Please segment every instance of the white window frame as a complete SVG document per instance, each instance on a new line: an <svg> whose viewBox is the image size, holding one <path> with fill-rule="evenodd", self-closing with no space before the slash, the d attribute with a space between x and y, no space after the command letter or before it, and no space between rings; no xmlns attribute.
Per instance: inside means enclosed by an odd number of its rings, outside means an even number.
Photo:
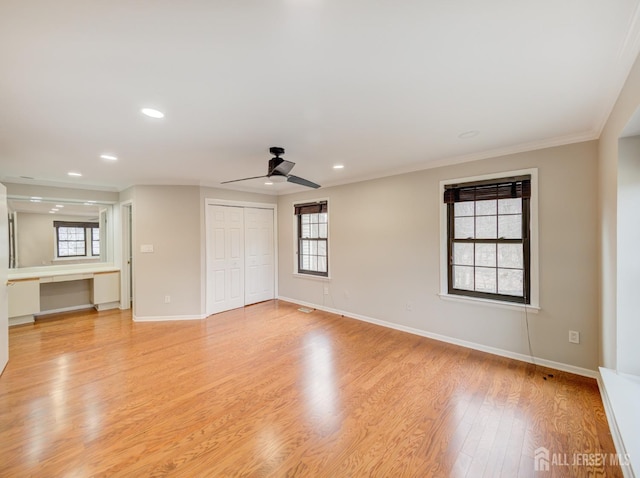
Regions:
<svg viewBox="0 0 640 478"><path fill-rule="evenodd" d="M438 201L440 205L440 291L439 295L442 299L460 302L475 303L517 310L525 309L535 311L540 310L539 285L539 237L538 204L538 168L507 171L469 177L447 179L440 182ZM505 301L448 294L448 257L447 246L448 242L447 219L447 205L443 200L446 185L495 179L498 180L505 177L520 176L531 175L530 224L530 304L521 304Z"/></svg>
<svg viewBox="0 0 640 478"><path fill-rule="evenodd" d="M322 198L301 199L293 202L291 206L291 213L294 219L292 231L293 235L293 277L300 278L322 281L330 281L332 268L330 259L331 253L331 207L329 197L324 197ZM298 240L298 221L295 215L295 206L302 204L312 203L315 202L327 202L327 255L328 275L325 276L298 272L299 243Z"/></svg>

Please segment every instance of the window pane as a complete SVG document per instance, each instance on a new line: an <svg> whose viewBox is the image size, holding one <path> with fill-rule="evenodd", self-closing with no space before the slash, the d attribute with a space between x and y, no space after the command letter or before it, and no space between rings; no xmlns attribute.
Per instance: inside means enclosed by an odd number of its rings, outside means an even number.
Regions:
<svg viewBox="0 0 640 478"><path fill-rule="evenodd" d="M310 263L310 259L308 255L303 255L302 258L302 268L308 270L309 270Z"/></svg>
<svg viewBox="0 0 640 478"><path fill-rule="evenodd" d="M460 218L455 218L454 220L455 238L459 239L463 239L470 238L474 237L474 217L462 217Z"/></svg>
<svg viewBox="0 0 640 478"><path fill-rule="evenodd" d="M317 255L317 242L315 241L309 241L309 254L312 255Z"/></svg>
<svg viewBox="0 0 640 478"><path fill-rule="evenodd" d="M303 225L311 223L310 222L310 215L306 214L302 214L304 215L301 215L301 221Z"/></svg>
<svg viewBox="0 0 640 478"><path fill-rule="evenodd" d="M497 289L497 284L496 269L492 268L487 268L477 267L475 270L475 290L480 292L484 292L495 293Z"/></svg>
<svg viewBox="0 0 640 478"><path fill-rule="evenodd" d="M310 261L309 270L316 271L317 269L317 257L315 256L310 256Z"/></svg>
<svg viewBox="0 0 640 478"><path fill-rule="evenodd" d="M317 267L318 272L327 272L327 261L326 257L318 257L318 269Z"/></svg>
<svg viewBox="0 0 640 478"><path fill-rule="evenodd" d="M310 241L308 240L302 240L301 243L301 253L305 255L308 255L310 252L310 244L309 246Z"/></svg>
<svg viewBox="0 0 640 478"><path fill-rule="evenodd" d="M318 236L318 224L312 223L311 226L310 236L308 237L317 238Z"/></svg>
<svg viewBox="0 0 640 478"><path fill-rule="evenodd" d="M522 198L515 198L513 199L502 199L498 200L498 214L522 214Z"/></svg>
<svg viewBox="0 0 640 478"><path fill-rule="evenodd" d="M309 224L303 224L302 227L302 236L303 238L307 238L310 237L311 232L311 228Z"/></svg>
<svg viewBox="0 0 640 478"><path fill-rule="evenodd" d="M513 268L523 269L523 246L520 244L498 244L498 267Z"/></svg>
<svg viewBox="0 0 640 478"><path fill-rule="evenodd" d="M319 224L318 229L318 236L321 238L327 238L327 224Z"/></svg>
<svg viewBox="0 0 640 478"><path fill-rule="evenodd" d="M524 296L523 287L523 279L524 275L522 270L500 269L498 271L498 282L499 286L498 291L501 294L519 296Z"/></svg>
<svg viewBox="0 0 640 478"><path fill-rule="evenodd" d="M313 223L317 224L319 221L319 217L318 219L319 214L315 213L317 214L310 214L310 221L313 225Z"/></svg>
<svg viewBox="0 0 640 478"><path fill-rule="evenodd" d="M476 244L475 249L475 260L476 266L496 267L496 244Z"/></svg>
<svg viewBox="0 0 640 478"><path fill-rule="evenodd" d="M318 215L318 222L326 224L328 221L328 217L327 213L322 213Z"/></svg>
<svg viewBox="0 0 640 478"><path fill-rule="evenodd" d="M466 266L453 266L453 287L457 289L470 290L474 290L474 283L473 278L474 268Z"/></svg>
<svg viewBox="0 0 640 478"><path fill-rule="evenodd" d="M317 251L318 255L322 256L326 256L327 255L326 248L326 242L324 241L318 241L317 246Z"/></svg>
<svg viewBox="0 0 640 478"><path fill-rule="evenodd" d="M498 221L498 237L505 238L513 238L517 239L522 238L522 215L509 215L507 216L499 216Z"/></svg>
<svg viewBox="0 0 640 478"><path fill-rule="evenodd" d="M488 239L492 239L497 238L497 216L484 216L482 217L476 217L476 238Z"/></svg>
<svg viewBox="0 0 640 478"><path fill-rule="evenodd" d="M454 216L458 217L463 216L474 216L474 202L459 202L454 204Z"/></svg>
<svg viewBox="0 0 640 478"><path fill-rule="evenodd" d="M497 200L487 200L485 201L478 201L474 204L476 204L476 215L497 215Z"/></svg>
<svg viewBox="0 0 640 478"><path fill-rule="evenodd" d="M453 243L453 263L457 265L474 265L474 245L465 243Z"/></svg>
<svg viewBox="0 0 640 478"><path fill-rule="evenodd" d="M66 243L61 242L60 244L59 242L59 256L63 257L69 255L69 251L68 244Z"/></svg>
<svg viewBox="0 0 640 478"><path fill-rule="evenodd" d="M68 238L67 229L62 227L61 226L58 230L58 238L61 240L65 240Z"/></svg>

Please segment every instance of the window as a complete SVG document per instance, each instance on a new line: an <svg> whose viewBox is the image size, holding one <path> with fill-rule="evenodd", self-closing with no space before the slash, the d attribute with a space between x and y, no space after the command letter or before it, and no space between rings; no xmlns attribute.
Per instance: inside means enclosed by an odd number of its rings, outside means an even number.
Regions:
<svg viewBox="0 0 640 478"><path fill-rule="evenodd" d="M97 223L54 221L54 225L56 232L56 257L61 258L72 258L100 256L99 229Z"/></svg>
<svg viewBox="0 0 640 478"><path fill-rule="evenodd" d="M447 282L449 294L527 304L531 304L531 263L530 218L531 175L444 185L444 200L447 210Z"/></svg>
<svg viewBox="0 0 640 478"><path fill-rule="evenodd" d="M297 223L298 259L297 272L301 274L307 274L328 277L328 205L327 201L294 205L294 209Z"/></svg>
<svg viewBox="0 0 640 478"><path fill-rule="evenodd" d="M100 256L100 239L99 228L97 227L92 227L91 230L91 255L94 256Z"/></svg>

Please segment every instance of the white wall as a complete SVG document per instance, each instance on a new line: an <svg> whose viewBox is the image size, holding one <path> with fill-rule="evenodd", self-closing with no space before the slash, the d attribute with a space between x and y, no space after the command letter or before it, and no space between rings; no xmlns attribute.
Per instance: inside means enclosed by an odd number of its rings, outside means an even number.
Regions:
<svg viewBox="0 0 640 478"><path fill-rule="evenodd" d="M600 273L600 285L601 303L600 307L601 355L600 361L603 366L612 369L617 369L617 338L618 334L617 319L617 270L618 264L617 243L618 147L618 139L628 122L640 105L640 56L632 68L624 86L602 132L599 143L599 163L598 167L599 193Z"/></svg>
<svg viewBox="0 0 640 478"><path fill-rule="evenodd" d="M640 337L640 317L638 313L638 289L640 283L640 135L619 140L618 187L617 253L619 258L617 272L617 367L619 371L640 376L640 348L638 344Z"/></svg>
<svg viewBox="0 0 640 478"><path fill-rule="evenodd" d="M252 202L276 202L276 197L212 188L202 188L195 186L136 186L123 192L120 200L132 200L133 222L133 250L134 316L137 320L159 320L186 319L204 317L206 309L206 280L204 202L205 198L210 198ZM154 253L140 253L140 245L153 245ZM170 303L165 303L164 297L171 296Z"/></svg>
<svg viewBox="0 0 640 478"><path fill-rule="evenodd" d="M133 194L133 215L134 317L139 320L159 318L196 318L201 316L200 260L201 262L199 188L192 186L135 186ZM153 253L141 253L141 245L153 245ZM170 302L165 304L165 296L170 296Z"/></svg>
<svg viewBox="0 0 640 478"><path fill-rule="evenodd" d="M529 168L539 168L539 186L540 313L529 316L533 355L544 359L592 370L598 367L597 197L596 192L597 142L586 142L445 167L342 186L279 197L279 286L280 296L324 306L354 314L515 353L529 354L523 312L466 303L446 301L439 297L440 234L439 217L441 202L439 182L443 180ZM330 243L330 296L323 295L323 281L294 277L293 203L319 197L329 197ZM581 332L581 344L568 344L568 330ZM406 302L412 302L412 311L406 311Z"/></svg>

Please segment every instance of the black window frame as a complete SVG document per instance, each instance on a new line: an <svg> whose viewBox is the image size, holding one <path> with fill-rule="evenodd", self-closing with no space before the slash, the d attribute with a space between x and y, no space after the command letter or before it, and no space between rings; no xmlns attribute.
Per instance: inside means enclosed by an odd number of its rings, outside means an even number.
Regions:
<svg viewBox="0 0 640 478"><path fill-rule="evenodd" d="M90 239L89 243L90 247L90 257L99 257L100 255L101 244L100 243L100 230L99 226L95 226L90 228ZM98 254L94 253L94 245L96 242L98 245Z"/></svg>
<svg viewBox="0 0 640 478"><path fill-rule="evenodd" d="M531 174L522 176L508 177L445 185L444 201L447 207L447 280L448 294L476 298L531 305ZM454 247L455 243L469 243L474 244L474 281L475 279L475 244L521 244L523 249L523 295L511 295L473 290L454 288ZM455 204L461 202L479 201L493 199L505 199L508 198L518 198L522 200L521 222L522 226L521 238L455 238ZM474 223L478 216L474 210ZM496 274L501 270L496 264ZM496 210L496 217L501 216Z"/></svg>
<svg viewBox="0 0 640 478"><path fill-rule="evenodd" d="M294 204L294 213L296 220L297 252L297 274L311 275L321 277L329 277L329 251L328 230L329 226L328 211L328 201L319 201L319 202L299 204ZM305 269L303 265L303 241L312 241L317 244L321 242L325 243L326 259L326 271L321 271L309 269ZM327 237L311 237L303 237L303 215L322 214L327 214ZM316 251L319 249L316 244ZM315 257L320 257L317 253Z"/></svg>
<svg viewBox="0 0 640 478"><path fill-rule="evenodd" d="M54 221L53 225L55 229L56 241L56 259L69 259L86 258L99 257L92 254L92 242L91 238L93 229L99 229L99 223L91 222L61 221ZM68 242L78 243L82 242L84 246L84 254L61 255L60 246L61 243L70 243ZM61 228L67 228L82 229L82 240L73 240L61 239L60 236ZM89 228L90 232L86 232Z"/></svg>

